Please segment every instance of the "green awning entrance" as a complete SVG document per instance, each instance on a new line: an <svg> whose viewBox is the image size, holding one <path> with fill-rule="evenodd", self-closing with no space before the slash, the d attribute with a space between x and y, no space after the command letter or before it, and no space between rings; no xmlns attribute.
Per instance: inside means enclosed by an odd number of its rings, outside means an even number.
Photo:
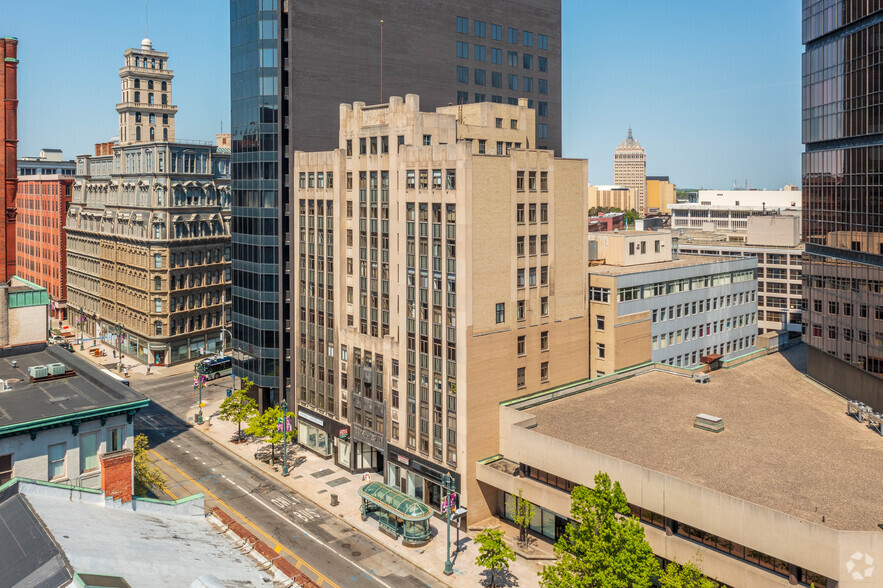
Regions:
<svg viewBox="0 0 883 588"><path fill-rule="evenodd" d="M367 520L369 515L380 523L381 529L396 538L402 534L404 545L413 546L425 544L431 537L431 530L429 522L432 516L432 512L428 505L388 485L378 482L371 482L359 488L358 493L362 500L362 512L363 520Z"/></svg>

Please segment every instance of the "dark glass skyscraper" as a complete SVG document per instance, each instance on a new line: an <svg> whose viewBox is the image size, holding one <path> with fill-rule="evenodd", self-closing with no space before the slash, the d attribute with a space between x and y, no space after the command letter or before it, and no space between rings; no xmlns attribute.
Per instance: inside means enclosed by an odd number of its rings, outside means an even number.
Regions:
<svg viewBox="0 0 883 588"><path fill-rule="evenodd" d="M880 3L851 0L803 0L803 101L802 132L805 151L803 158L803 203L806 252L803 268L807 299L805 339L809 345L808 367L810 375L848 397L869 403L877 410L883 410L883 65L883 8Z"/></svg>
<svg viewBox="0 0 883 588"><path fill-rule="evenodd" d="M505 2L479 2L464 0L231 0L231 54L234 374L254 380L261 407L279 401L279 389L289 390L291 378L289 232L289 156L293 150L316 151L337 148L339 104L360 101L370 104L386 103L390 96L420 95L423 111L450 104L484 101L517 104L518 98L527 98L537 117L537 146L561 152L561 0L509 0Z"/></svg>

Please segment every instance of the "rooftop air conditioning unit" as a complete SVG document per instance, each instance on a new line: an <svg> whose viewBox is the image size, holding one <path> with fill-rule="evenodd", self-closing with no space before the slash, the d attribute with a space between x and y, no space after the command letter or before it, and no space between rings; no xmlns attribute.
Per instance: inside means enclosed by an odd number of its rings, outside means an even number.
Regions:
<svg viewBox="0 0 883 588"><path fill-rule="evenodd" d="M46 366L49 376L54 376L61 375L65 374L67 370L65 364L61 363L53 363Z"/></svg>
<svg viewBox="0 0 883 588"><path fill-rule="evenodd" d="M32 379L36 379L43 378L47 377L49 373L47 366L43 365L39 365L37 366L32 366L28 368L28 374Z"/></svg>
<svg viewBox="0 0 883 588"><path fill-rule="evenodd" d="M717 417L702 413L695 416L694 427L716 433L722 432L724 429L724 425L721 417Z"/></svg>

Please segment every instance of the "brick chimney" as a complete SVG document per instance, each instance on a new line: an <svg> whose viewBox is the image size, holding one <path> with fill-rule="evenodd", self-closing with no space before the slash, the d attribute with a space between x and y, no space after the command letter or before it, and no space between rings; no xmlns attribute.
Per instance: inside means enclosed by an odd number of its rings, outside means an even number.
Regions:
<svg viewBox="0 0 883 588"><path fill-rule="evenodd" d="M120 451L100 455L101 467L101 487L105 496L120 500L124 503L132 500L133 488L133 460L134 452L128 448Z"/></svg>

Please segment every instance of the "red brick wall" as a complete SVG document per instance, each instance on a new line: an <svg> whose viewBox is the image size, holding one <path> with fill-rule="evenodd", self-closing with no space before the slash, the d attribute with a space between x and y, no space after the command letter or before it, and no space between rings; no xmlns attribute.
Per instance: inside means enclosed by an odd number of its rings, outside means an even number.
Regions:
<svg viewBox="0 0 883 588"><path fill-rule="evenodd" d="M4 151L0 155L0 190L2 190L4 207L0 212L0 281L8 281L15 273L15 205L17 186L17 87L17 40L10 38L0 38L0 147Z"/></svg>
<svg viewBox="0 0 883 588"><path fill-rule="evenodd" d="M15 251L17 275L46 288L51 299L57 303L66 301L66 234L64 227L68 205L71 200L73 177L53 175L45 176L21 176L18 183ZM51 316L59 317L60 313L56 310Z"/></svg>
<svg viewBox="0 0 883 588"><path fill-rule="evenodd" d="M133 451L127 449L109 454L100 454L101 466L101 487L106 496L119 499L123 502L128 502L132 500L133 488Z"/></svg>

